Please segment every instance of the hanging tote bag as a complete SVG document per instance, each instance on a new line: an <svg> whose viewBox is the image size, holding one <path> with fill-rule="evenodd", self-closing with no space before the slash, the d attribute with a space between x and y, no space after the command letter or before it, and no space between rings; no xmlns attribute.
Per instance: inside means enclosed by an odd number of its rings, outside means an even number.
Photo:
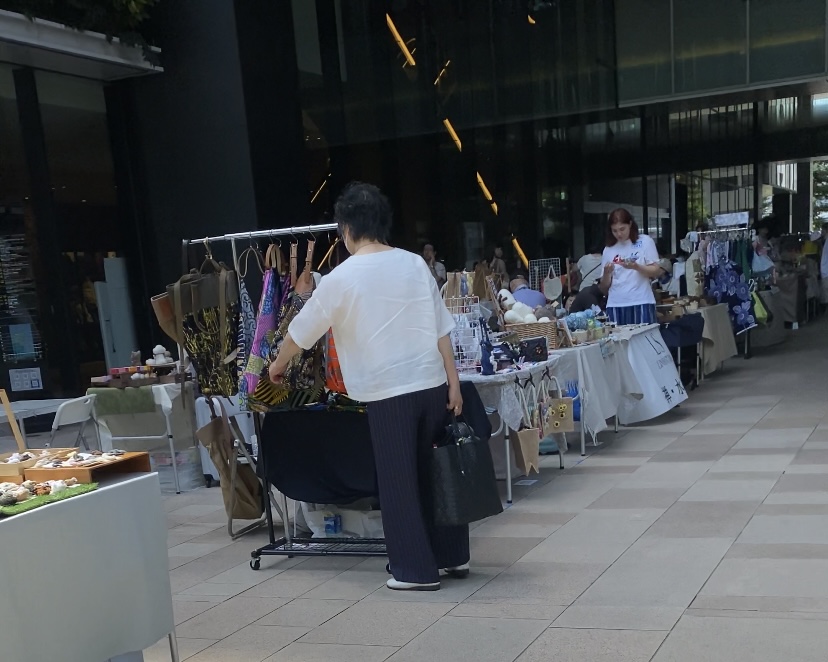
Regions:
<svg viewBox="0 0 828 662"><path fill-rule="evenodd" d="M430 473L434 522L439 526L456 526L465 525L501 513L503 509L497 485L491 452L488 443L480 440L467 423L461 423L452 415L451 422L447 427L444 439L438 441L433 451Z"/></svg>
<svg viewBox="0 0 828 662"><path fill-rule="evenodd" d="M254 256L255 263L260 274L264 275L265 269L261 255L256 247L251 244L249 248L242 252L235 266L239 277L239 321L237 333L237 352L236 361L239 378L239 405L242 411L248 411L248 394L246 388L246 379L244 374L254 341L256 328L256 312L245 283L245 279L247 275L250 255Z"/></svg>
<svg viewBox="0 0 828 662"><path fill-rule="evenodd" d="M571 432L575 430L573 398L564 397L559 381L552 375L549 380L543 382L542 388L544 392L541 404L541 427L543 436L559 433ZM555 383L555 393L550 393L547 385L550 381Z"/></svg>
<svg viewBox="0 0 828 662"><path fill-rule="evenodd" d="M549 270L543 282L543 292L548 301L556 301L561 297L563 290L563 285L561 279L555 273L554 268L551 264Z"/></svg>
<svg viewBox="0 0 828 662"><path fill-rule="evenodd" d="M237 462L237 454L234 441L243 437L235 425L235 421L231 422L222 403L218 401L220 416L216 414L212 396L205 398L211 410L211 421L196 431L197 438L208 450L210 457L218 471L223 500L228 517L235 519L253 520L260 518L263 513L263 496L261 483L250 466L238 464L235 468L235 482L232 478L234 468L232 464Z"/></svg>
<svg viewBox="0 0 828 662"><path fill-rule="evenodd" d="M539 414L534 386L518 387L517 395L523 411L525 427L510 436L511 445L514 453L516 465L524 475L529 476L532 470L539 474L539 448L541 436Z"/></svg>
<svg viewBox="0 0 828 662"><path fill-rule="evenodd" d="M274 399L275 392L257 392L260 381L266 378L266 372L269 362L269 357L277 326L277 317L285 291L285 282L283 278L283 256L280 248L274 244L268 248L265 258L265 268L262 292L256 323L256 328L247 363L242 378L241 389L245 394L249 408L253 411L264 412L283 401L284 397Z"/></svg>
<svg viewBox="0 0 828 662"><path fill-rule="evenodd" d="M239 322L239 295L238 282L235 272L218 262L208 253L207 258L198 271L194 270L166 289L172 301L177 327L181 329L184 347L193 364L201 391L205 395L234 396L238 391L238 373L236 363L237 326Z"/></svg>

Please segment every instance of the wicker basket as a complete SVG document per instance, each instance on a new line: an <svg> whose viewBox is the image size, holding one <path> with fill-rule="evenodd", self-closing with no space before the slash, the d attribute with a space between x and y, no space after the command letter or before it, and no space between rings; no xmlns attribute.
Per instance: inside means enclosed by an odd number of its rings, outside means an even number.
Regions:
<svg viewBox="0 0 828 662"><path fill-rule="evenodd" d="M548 322L538 322L528 323L506 324L505 327L506 331L515 334L522 340L541 337L546 338L549 351L557 349L558 345L557 322L552 321Z"/></svg>

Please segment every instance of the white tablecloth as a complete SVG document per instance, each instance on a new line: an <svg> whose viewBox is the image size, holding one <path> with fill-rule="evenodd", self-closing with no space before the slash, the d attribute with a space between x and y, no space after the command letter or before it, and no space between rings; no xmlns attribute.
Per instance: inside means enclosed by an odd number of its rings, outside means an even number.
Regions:
<svg viewBox="0 0 828 662"><path fill-rule="evenodd" d="M515 379L524 380L532 376L538 378L549 368L552 374L557 375L557 367L560 357L552 353L548 361L541 363L535 364L522 370L485 376L477 373L460 373L460 380L474 383L483 403L487 407L496 409L504 423L512 430L519 430L524 417L522 409L517 397Z"/></svg>
<svg viewBox="0 0 828 662"><path fill-rule="evenodd" d="M663 340L658 325L651 325L632 329L625 329L619 332L620 351L626 352L629 362L641 388L642 398L623 398L618 414L620 422L626 425L653 419L665 413L687 399L687 393L680 380L672 355Z"/></svg>
<svg viewBox="0 0 828 662"><path fill-rule="evenodd" d="M737 355L737 348L727 304L719 304L712 306L703 307L698 310L705 322L703 333L703 370L705 376L717 371L723 362L727 359Z"/></svg>
<svg viewBox="0 0 828 662"><path fill-rule="evenodd" d="M100 662L131 652L144 650L172 632L174 627L167 552L167 528L156 474L143 474L116 481L98 490L0 521L0 537L4 542L0 556L0 649L1 660L20 661Z"/></svg>

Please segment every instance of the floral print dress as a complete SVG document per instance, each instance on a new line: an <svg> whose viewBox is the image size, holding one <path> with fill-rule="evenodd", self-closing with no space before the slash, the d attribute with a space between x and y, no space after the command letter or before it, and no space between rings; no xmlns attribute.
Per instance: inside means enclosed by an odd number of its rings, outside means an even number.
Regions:
<svg viewBox="0 0 828 662"><path fill-rule="evenodd" d="M719 242L714 242L708 254L708 269L706 283L706 291L707 295L716 299L718 303L727 303L729 313L734 331L737 335L745 332L757 326L751 295L751 288L740 266L729 258L729 246L715 246Z"/></svg>

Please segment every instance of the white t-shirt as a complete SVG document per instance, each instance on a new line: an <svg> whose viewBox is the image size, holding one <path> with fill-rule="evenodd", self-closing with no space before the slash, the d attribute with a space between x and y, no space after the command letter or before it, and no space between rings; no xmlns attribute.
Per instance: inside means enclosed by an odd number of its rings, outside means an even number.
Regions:
<svg viewBox="0 0 828 662"><path fill-rule="evenodd" d="M602 257L597 255L590 254L586 254L579 259L577 263L583 286L591 285L602 277Z"/></svg>
<svg viewBox="0 0 828 662"><path fill-rule="evenodd" d="M302 348L308 349L331 328L344 381L349 397L362 402L372 402L436 387L447 382L444 364L437 345L438 339L449 334L456 325L439 293L435 279L421 256L399 249L352 256L322 279L319 286L289 327L290 336Z"/></svg>
<svg viewBox="0 0 828 662"><path fill-rule="evenodd" d="M626 268L616 263L613 270L613 277L608 296L607 307L623 307L656 303L649 278L634 270ZM641 265L649 265L658 262L659 258L658 251L652 238L647 235L641 234L635 244L629 241L619 242L613 246L604 248L602 259L602 266L625 258L632 258Z"/></svg>

